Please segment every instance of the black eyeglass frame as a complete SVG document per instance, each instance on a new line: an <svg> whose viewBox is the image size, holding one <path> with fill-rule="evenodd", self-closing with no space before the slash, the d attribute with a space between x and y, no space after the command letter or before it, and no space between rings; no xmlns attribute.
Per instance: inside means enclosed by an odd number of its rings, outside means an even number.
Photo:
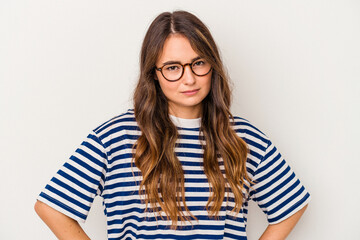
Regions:
<svg viewBox="0 0 360 240"><path fill-rule="evenodd" d="M204 74L200 75L195 73L192 67L192 64L201 59L196 59L190 63L180 64L182 63L172 63L166 64L159 68L155 67L155 70L160 71L162 75L167 81L171 82L175 82L181 79L184 73L185 69L185 68L188 64L192 72L193 73L197 76L204 76L210 73L213 68L212 65L210 68L208 72ZM182 70L181 74L179 78L175 80L170 80L165 77L162 71L162 69L166 66L171 65L175 65L173 64L178 64L182 66Z"/></svg>

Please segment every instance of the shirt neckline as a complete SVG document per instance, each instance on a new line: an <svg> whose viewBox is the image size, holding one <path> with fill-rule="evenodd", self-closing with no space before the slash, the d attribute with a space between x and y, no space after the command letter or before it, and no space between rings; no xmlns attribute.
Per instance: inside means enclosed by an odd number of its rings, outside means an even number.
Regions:
<svg viewBox="0 0 360 240"><path fill-rule="evenodd" d="M201 125L201 116L200 118L190 119L186 119L177 117L170 114L169 113L170 118L174 124L178 127L187 128L199 128Z"/></svg>

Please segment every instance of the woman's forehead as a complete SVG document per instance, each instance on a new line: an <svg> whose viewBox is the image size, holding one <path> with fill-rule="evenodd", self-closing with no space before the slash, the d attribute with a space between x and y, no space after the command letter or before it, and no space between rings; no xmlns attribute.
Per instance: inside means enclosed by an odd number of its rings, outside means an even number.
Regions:
<svg viewBox="0 0 360 240"><path fill-rule="evenodd" d="M182 63L186 63L191 62L193 58L194 59L199 56L194 50L191 45L189 40L184 35L180 34L170 34L166 40L165 40L163 48L158 58L157 63L158 64L164 64L165 62L172 61L177 61Z"/></svg>

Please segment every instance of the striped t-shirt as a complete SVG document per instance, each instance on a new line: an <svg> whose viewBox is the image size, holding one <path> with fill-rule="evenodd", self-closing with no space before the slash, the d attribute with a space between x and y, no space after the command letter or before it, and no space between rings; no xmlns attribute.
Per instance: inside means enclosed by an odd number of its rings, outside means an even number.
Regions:
<svg viewBox="0 0 360 240"><path fill-rule="evenodd" d="M185 200L190 211L197 219L190 222L179 222L179 227L175 230L171 228L171 221L159 218L155 219L154 213L145 210L144 197L139 195L139 184L142 178L140 170L132 162L132 147L141 133L134 116L134 110L130 110L104 123L92 131L75 152L56 174L40 194L38 199L64 214L80 222L85 222L94 198L98 195L103 198L104 211L107 219L107 229L108 239L246 239L246 231L248 207L248 201L254 200L266 215L270 224L278 223L289 217L306 205L310 199L309 194L269 138L245 119L234 116L235 123L232 127L236 132L248 145L247 170L249 177L255 182L249 192L244 195L243 205L240 213L236 214L232 210L235 205L233 195L229 195L228 201L224 200L218 218L209 217L206 207L210 194L208 181L203 169L203 160L202 135L199 131L201 119L183 119L170 115L171 119L177 127L179 136L175 150L177 156L183 167L185 178ZM224 165L219 157L220 170L224 171Z"/></svg>

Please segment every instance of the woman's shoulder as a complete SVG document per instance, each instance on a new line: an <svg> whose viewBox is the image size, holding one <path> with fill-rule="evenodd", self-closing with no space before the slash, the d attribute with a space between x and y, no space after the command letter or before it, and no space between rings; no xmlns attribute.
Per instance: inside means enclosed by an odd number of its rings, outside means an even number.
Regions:
<svg viewBox="0 0 360 240"><path fill-rule="evenodd" d="M255 145L259 144L264 147L268 145L269 139L267 135L250 121L246 118L237 115L233 115L233 121L231 120L229 121L233 122L232 126L236 133L241 137L249 144Z"/></svg>
<svg viewBox="0 0 360 240"><path fill-rule="evenodd" d="M100 136L108 135L125 129L132 130L137 130L138 128L135 117L133 109L127 109L127 110L119 114L104 122L98 126L94 129L93 128L93 132Z"/></svg>

